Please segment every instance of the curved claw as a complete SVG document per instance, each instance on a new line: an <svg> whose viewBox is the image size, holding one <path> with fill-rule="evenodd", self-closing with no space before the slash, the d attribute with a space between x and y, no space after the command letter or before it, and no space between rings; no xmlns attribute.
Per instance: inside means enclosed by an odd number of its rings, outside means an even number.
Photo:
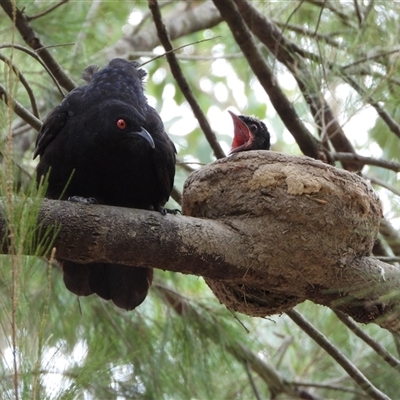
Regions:
<svg viewBox="0 0 400 400"><path fill-rule="evenodd" d="M161 212L160 213L163 215L171 214L176 215L179 213L182 214L182 212L178 209L168 209L161 206L158 206L156 209L153 205L152 207L151 205L150 210Z"/></svg>
<svg viewBox="0 0 400 400"><path fill-rule="evenodd" d="M165 214L163 215L167 214L171 214L176 215L179 213L182 214L181 210L177 209L170 209L164 208L164 210Z"/></svg>

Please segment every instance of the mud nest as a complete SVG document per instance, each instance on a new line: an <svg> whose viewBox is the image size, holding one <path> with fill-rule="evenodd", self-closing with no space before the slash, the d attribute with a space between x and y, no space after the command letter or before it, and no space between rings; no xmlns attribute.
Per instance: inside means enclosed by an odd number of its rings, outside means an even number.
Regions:
<svg viewBox="0 0 400 400"><path fill-rule="evenodd" d="M191 174L184 184L182 208L185 215L210 219L218 219L239 232L249 244L249 250L237 263L244 269L241 280L225 281L206 280L208 284L220 301L232 309L259 316L285 311L319 291L337 288L340 271L350 265L355 258L369 256L377 236L382 210L379 198L368 182L357 175L328 165L307 157L291 156L269 151L251 151L237 154L217 161Z"/></svg>

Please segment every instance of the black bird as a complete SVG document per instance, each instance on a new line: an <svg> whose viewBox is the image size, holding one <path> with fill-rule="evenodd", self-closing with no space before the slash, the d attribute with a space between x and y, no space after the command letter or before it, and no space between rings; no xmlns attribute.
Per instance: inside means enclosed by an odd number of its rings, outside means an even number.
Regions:
<svg viewBox="0 0 400 400"><path fill-rule="evenodd" d="M148 103L143 91L143 79L146 73L137 62L131 62L121 59L113 59L107 66L99 70L96 66L88 66L81 75L88 85L76 88L67 95L60 105L49 113L38 135L34 156L41 155L37 170L37 181L49 172L46 197L53 199L68 199L77 201L96 202L101 204L161 211L165 213L164 205L168 199L173 186L175 170L175 147L165 132L160 116ZM112 264L79 264L65 260L58 260L62 267L66 286L70 291L80 296L85 296L95 293L104 299L111 300L119 307L130 310L142 303L152 282L153 270L144 266L134 267Z"/></svg>
<svg viewBox="0 0 400 400"><path fill-rule="evenodd" d="M230 152L230 154L243 151L254 150L270 150L270 134L265 124L261 121L255 118L241 115L237 116L234 112L229 111L234 123L234 136Z"/></svg>

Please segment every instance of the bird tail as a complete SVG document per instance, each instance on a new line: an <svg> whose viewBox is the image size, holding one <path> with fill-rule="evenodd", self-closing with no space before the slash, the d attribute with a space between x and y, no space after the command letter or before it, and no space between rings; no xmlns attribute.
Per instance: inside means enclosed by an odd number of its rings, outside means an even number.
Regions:
<svg viewBox="0 0 400 400"><path fill-rule="evenodd" d="M80 264L65 260L58 260L63 268L64 278L64 282L68 290L79 296L87 296L95 293L104 299L113 301L115 305L126 310L132 310L142 303L146 297L153 278L153 269L144 267L135 267L116 264L106 264L102 263L88 264Z"/></svg>

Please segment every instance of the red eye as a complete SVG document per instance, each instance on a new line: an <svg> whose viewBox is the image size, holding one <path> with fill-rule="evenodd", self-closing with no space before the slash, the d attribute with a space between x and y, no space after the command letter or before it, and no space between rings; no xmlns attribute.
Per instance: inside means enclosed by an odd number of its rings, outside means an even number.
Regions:
<svg viewBox="0 0 400 400"><path fill-rule="evenodd" d="M116 123L118 128L123 129L125 129L127 126L127 124L125 120L123 119L119 119Z"/></svg>

